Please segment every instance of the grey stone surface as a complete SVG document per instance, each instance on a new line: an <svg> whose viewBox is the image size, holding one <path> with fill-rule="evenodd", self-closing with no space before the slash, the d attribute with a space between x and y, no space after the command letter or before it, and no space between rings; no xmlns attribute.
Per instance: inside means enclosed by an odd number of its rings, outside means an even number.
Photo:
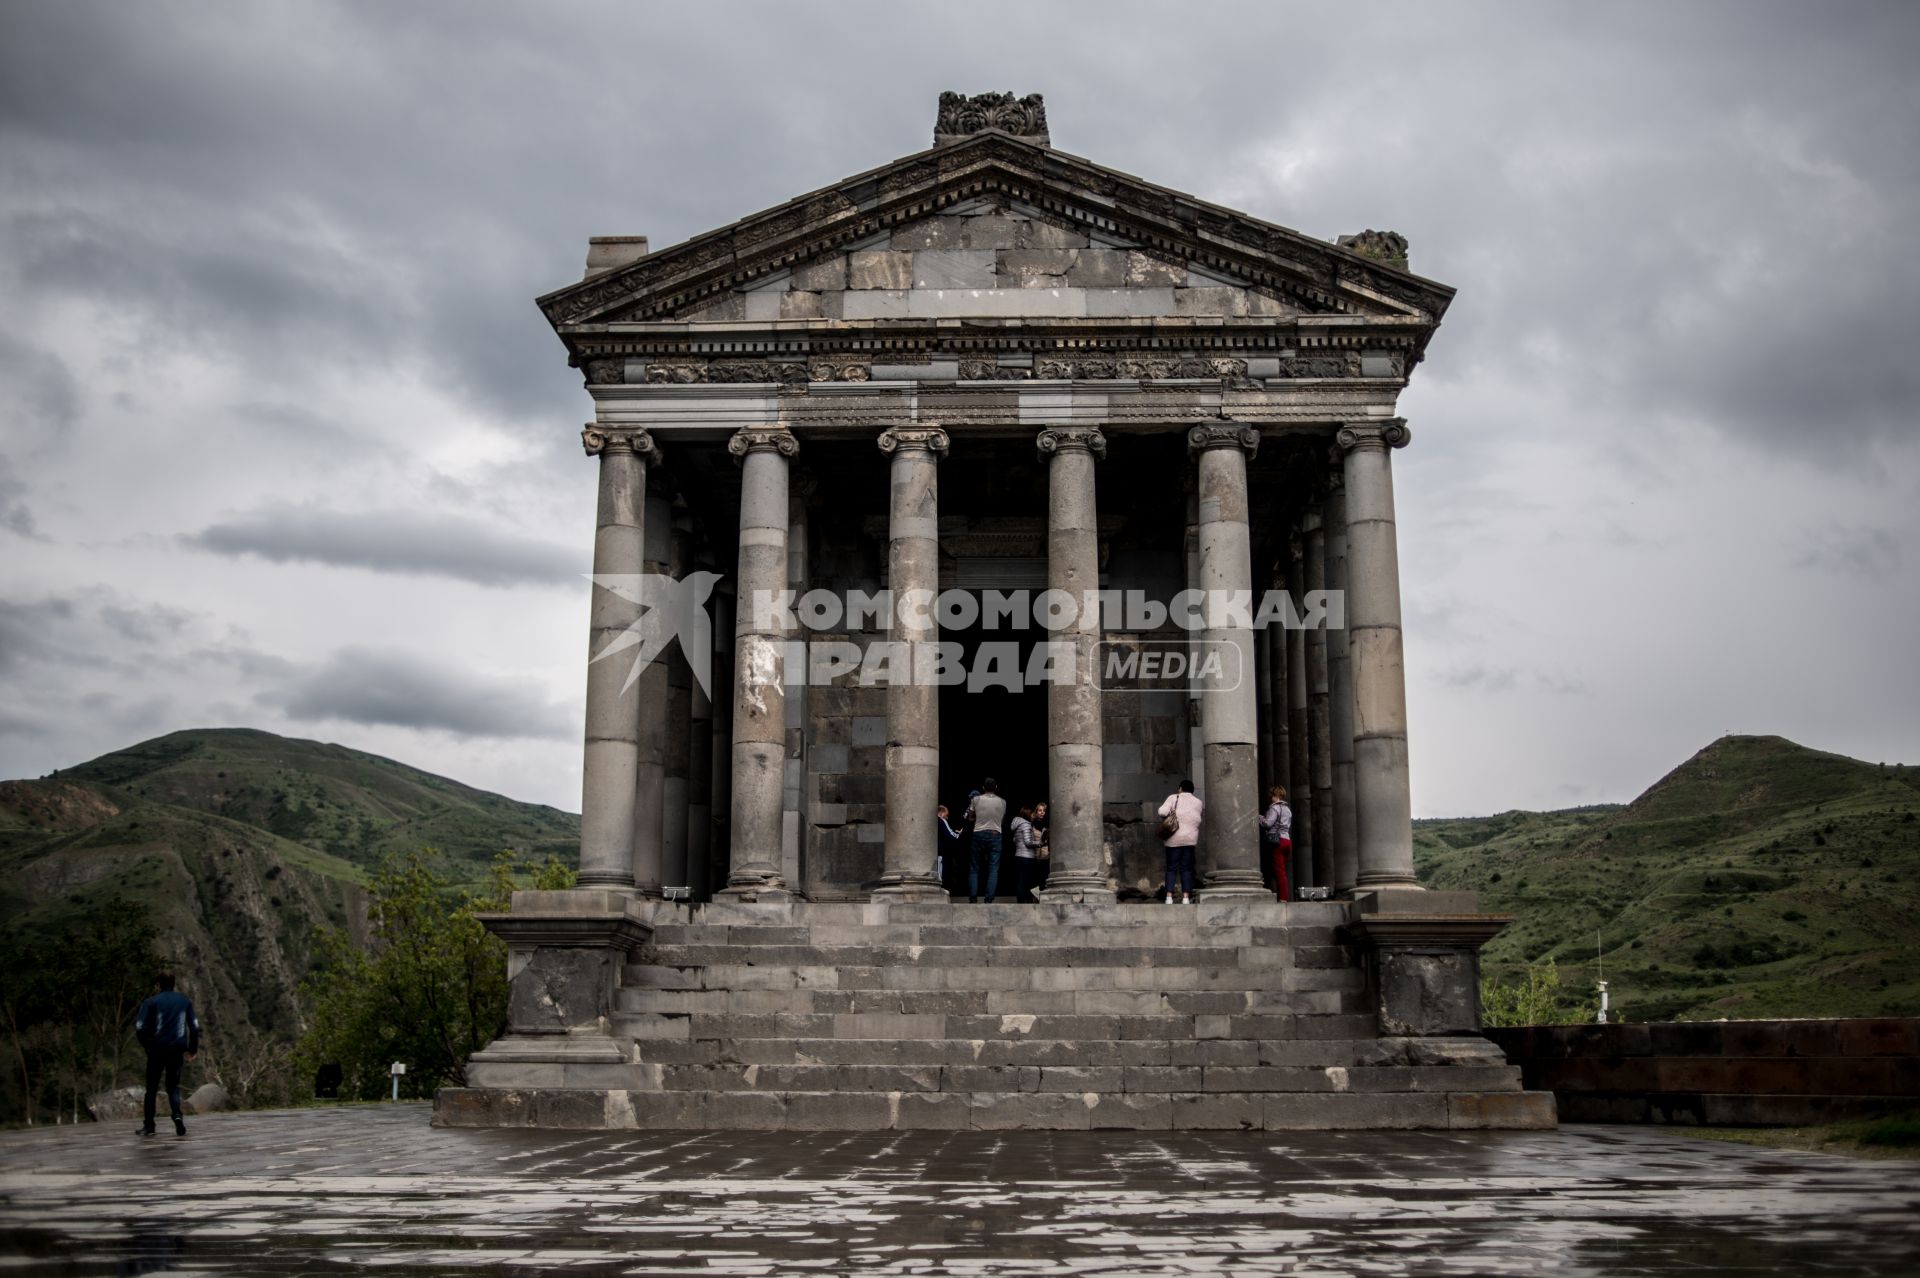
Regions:
<svg viewBox="0 0 1920 1278"><path fill-rule="evenodd" d="M892 1129L822 1139L816 1132L650 1131L648 1119L699 1111L680 1097L629 1098L630 1131L432 1130L421 1105L218 1115L195 1122L189 1143L135 1147L89 1126L0 1133L0 1259L25 1272L181 1272L262 1275L368 1268L411 1273L537 1272L784 1273L918 1268L977 1273L1229 1272L1250 1277L1313 1272L1538 1274L1908 1273L1920 1259L1919 1174L1913 1165L1698 1140L1655 1129L1587 1127L1554 1132L1474 1131L1475 1107L1448 1108L1453 1131L1172 1131L1167 1097L1104 1098L1088 1111L1088 1127L1141 1129L1020 1133L964 1130L973 1110L965 1096L903 1096ZM534 1097L498 1102L531 1114Z"/></svg>

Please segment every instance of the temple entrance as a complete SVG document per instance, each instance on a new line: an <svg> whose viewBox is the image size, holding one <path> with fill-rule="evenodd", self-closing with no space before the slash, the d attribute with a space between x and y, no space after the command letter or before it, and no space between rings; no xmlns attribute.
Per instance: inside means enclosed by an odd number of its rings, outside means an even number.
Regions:
<svg viewBox="0 0 1920 1278"><path fill-rule="evenodd" d="M1047 687L989 687L970 693L965 683L941 687L939 799L949 808L956 829L970 795L988 775L997 780L999 794L1008 801L1009 817L1023 805L1045 800L1048 780ZM974 670L982 642L1013 644L1021 672L1044 632L1037 629L989 631L976 627L942 633L941 640L961 644L966 668ZM945 886L957 900L967 899L965 847L946 858ZM1003 852L1000 898L1011 896L1011 847Z"/></svg>

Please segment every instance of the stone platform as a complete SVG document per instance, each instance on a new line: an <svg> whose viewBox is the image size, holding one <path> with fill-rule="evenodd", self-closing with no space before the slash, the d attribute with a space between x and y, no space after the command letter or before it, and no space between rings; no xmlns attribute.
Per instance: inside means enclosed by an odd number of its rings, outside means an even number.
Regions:
<svg viewBox="0 0 1920 1278"><path fill-rule="evenodd" d="M1920 1267L1920 1165L1764 1149L1689 1138L1670 1129L1573 1127L1547 1132L958 1132L793 1134L429 1129L425 1107L405 1104L216 1116L193 1123L188 1139L135 1140L128 1124L0 1132L0 1272L69 1275L169 1274L680 1275L1236 1275L1605 1275L1910 1274Z"/></svg>
<svg viewBox="0 0 1920 1278"><path fill-rule="evenodd" d="M1380 914L1368 904L1225 901L1192 905L734 903L624 906L623 927L646 931L608 992L590 988L594 965L537 943L516 947L515 1031L471 1062L468 1087L440 1092L434 1121L445 1126L801 1130L1544 1128L1556 1122L1551 1094L1523 1091L1519 1070L1475 1030L1472 952L1488 925L1484 915ZM522 894L510 919L554 919L563 894ZM551 940L565 929L543 922L525 925ZM1379 936L1397 930L1390 959Z"/></svg>

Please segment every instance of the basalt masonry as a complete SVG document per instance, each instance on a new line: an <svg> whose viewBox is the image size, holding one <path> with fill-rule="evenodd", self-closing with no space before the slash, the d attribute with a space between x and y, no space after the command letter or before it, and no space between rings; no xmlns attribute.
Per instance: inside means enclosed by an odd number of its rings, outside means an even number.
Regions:
<svg viewBox="0 0 1920 1278"><path fill-rule="evenodd" d="M1518 1027L1487 1031L1512 1064L1522 1069L1528 1086L1555 1093L1562 1116L1575 1121L1767 1126L1801 1126L1865 1117L1920 1106L1920 1018L1862 1018L1858 1019L1729 1021Z"/></svg>
<svg viewBox="0 0 1920 1278"><path fill-rule="evenodd" d="M584 442L601 475L589 657L581 890L521 894L488 925L510 942L511 1032L472 1062L473 1089L442 1096L441 1121L595 1126L1454 1126L1551 1124L1550 1098L1524 1092L1478 1034L1478 947L1505 924L1466 893L1426 893L1413 877L1392 458L1412 437L1396 406L1453 293L1407 270L1407 241L1388 231L1317 239L1055 150L1040 96L943 94L932 147L658 251L637 234L595 239L583 279L538 299L592 400ZM948 830L989 775L1014 811L1043 803L1047 868L1030 904L956 904L949 893L993 895ZM1204 803L1197 906L1160 905L1159 804L1186 780ZM1289 785L1298 834L1292 881L1323 900L1278 902L1256 822L1270 784ZM882 593L980 604L953 610L803 606ZM1308 633L1260 609L1178 609L1183 598L1283 600ZM1096 592L1152 605L1079 609L1050 625L1044 599ZM1009 847L997 896L1015 890ZM890 661L915 677L874 678Z"/></svg>

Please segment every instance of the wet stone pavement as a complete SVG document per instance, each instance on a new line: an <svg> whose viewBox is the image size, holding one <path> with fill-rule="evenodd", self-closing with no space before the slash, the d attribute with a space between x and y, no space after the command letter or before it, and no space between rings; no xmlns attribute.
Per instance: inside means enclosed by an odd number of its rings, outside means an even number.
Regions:
<svg viewBox="0 0 1920 1278"><path fill-rule="evenodd" d="M1920 1163L1865 1161L1693 1140L1651 1128L1571 1127L1558 1132L1146 1133L586 1133L431 1129L424 1105L205 1117L187 1137L140 1141L118 1124L0 1134L0 1274L716 1274L1345 1275L1920 1273Z"/></svg>

